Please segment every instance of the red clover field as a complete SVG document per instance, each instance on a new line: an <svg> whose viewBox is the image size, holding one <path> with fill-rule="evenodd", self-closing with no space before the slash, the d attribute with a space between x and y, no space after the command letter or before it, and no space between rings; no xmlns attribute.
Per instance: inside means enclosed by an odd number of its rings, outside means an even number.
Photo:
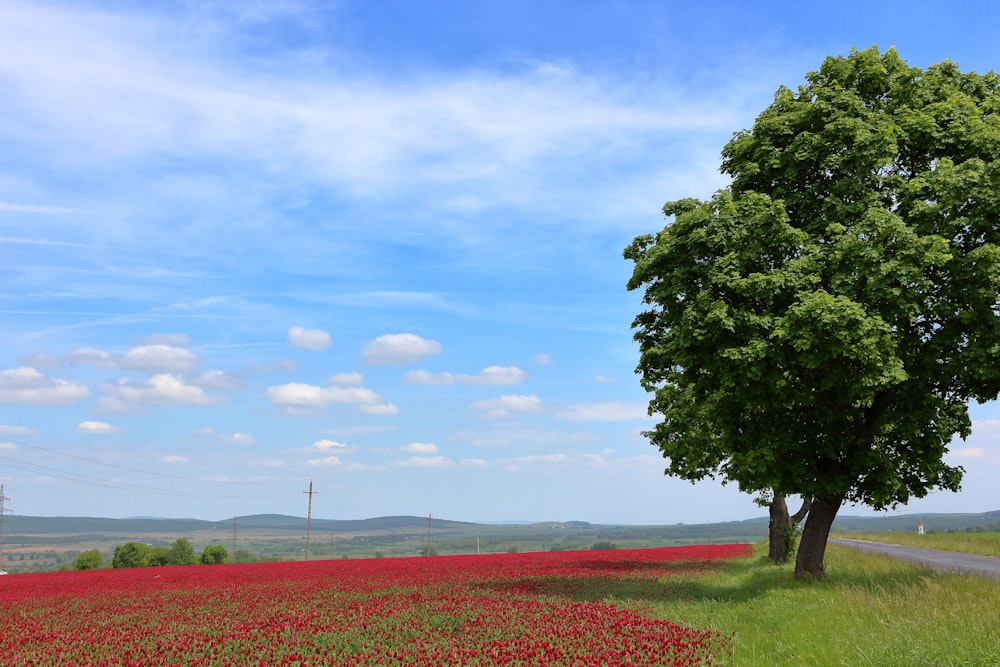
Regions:
<svg viewBox="0 0 1000 667"><path fill-rule="evenodd" d="M365 665L550 665L554 666L709 665L730 646L728 637L655 618L643 596L653 597L672 572L709 571L715 561L749 555L747 544L612 550L132 568L0 576L0 652L7 667L46 665L106 666Z"/></svg>

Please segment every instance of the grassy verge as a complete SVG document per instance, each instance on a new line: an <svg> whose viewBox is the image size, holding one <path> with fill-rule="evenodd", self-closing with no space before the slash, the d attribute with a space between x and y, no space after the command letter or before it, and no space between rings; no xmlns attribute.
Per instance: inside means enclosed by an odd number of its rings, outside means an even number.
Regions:
<svg viewBox="0 0 1000 667"><path fill-rule="evenodd" d="M847 548L831 545L827 552L827 578L821 582L803 585L792 580L792 566L774 567L766 562L766 548L758 547L755 557L732 562L710 574L675 575L665 581L671 593L651 601L659 614L681 624L718 631L733 636L732 654L720 657L719 664L738 666L865 666L894 667L999 665L1000 657L1000 582L965 576L944 575L879 556L861 554Z"/></svg>
<svg viewBox="0 0 1000 667"><path fill-rule="evenodd" d="M860 539L958 552L996 557L1000 557L1000 533L995 532L983 533L937 533L921 535L914 533L889 532L885 533L844 533L831 536L855 539Z"/></svg>

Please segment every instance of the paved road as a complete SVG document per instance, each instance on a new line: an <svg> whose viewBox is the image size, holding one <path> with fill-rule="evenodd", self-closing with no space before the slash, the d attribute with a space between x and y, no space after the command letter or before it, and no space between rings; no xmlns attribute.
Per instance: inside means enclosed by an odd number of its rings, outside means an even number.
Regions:
<svg viewBox="0 0 1000 667"><path fill-rule="evenodd" d="M863 552L888 555L897 559L916 563L939 572L963 573L972 574L1000 579L1000 558L976 555L861 540L833 538L828 542L850 547Z"/></svg>

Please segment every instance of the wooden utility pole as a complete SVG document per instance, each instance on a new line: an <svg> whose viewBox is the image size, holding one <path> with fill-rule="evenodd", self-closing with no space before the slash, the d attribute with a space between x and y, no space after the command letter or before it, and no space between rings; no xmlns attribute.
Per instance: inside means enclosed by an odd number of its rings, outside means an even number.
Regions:
<svg viewBox="0 0 1000 667"><path fill-rule="evenodd" d="M305 559L309 561L310 555L311 521L311 512L312 496L317 492L313 491L313 483L310 479L309 490L302 492L308 494L309 498L308 499L307 524L306 529Z"/></svg>
<svg viewBox="0 0 1000 667"><path fill-rule="evenodd" d="M430 546L431 528L432 522L432 518L429 512L428 519L428 525L425 550L425 555L429 557L431 555Z"/></svg>

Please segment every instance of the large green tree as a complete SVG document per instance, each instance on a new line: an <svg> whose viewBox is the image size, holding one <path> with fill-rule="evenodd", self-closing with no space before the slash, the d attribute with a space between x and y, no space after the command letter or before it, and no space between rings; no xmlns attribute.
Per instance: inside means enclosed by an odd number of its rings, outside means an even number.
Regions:
<svg viewBox="0 0 1000 667"><path fill-rule="evenodd" d="M72 567L75 570L82 570L101 569L104 564L104 560L100 551L96 549L82 551L74 561Z"/></svg>
<svg viewBox="0 0 1000 667"><path fill-rule="evenodd" d="M634 321L641 384L652 393L649 412L662 418L647 435L669 461L666 472L692 481L717 476L750 493L797 495L812 499L796 559L796 578L822 577L829 528L844 502L889 508L935 489L959 490L963 470L942 460L952 439L970 435L969 402L994 400L1000 390L1000 139L1000 76L965 73L948 61L923 69L909 66L894 52L874 48L828 59L796 90L781 87L750 130L737 133L724 149L722 167L733 183L706 201L688 199L666 203L664 213L673 220L658 234L637 237L624 253L635 265L628 289L643 289L646 308Z"/></svg>
<svg viewBox="0 0 1000 667"><path fill-rule="evenodd" d="M194 554L194 549L190 542L185 538L178 538L172 544L169 550L169 564L174 565L189 565L198 563L198 557Z"/></svg>
<svg viewBox="0 0 1000 667"><path fill-rule="evenodd" d="M128 542L116 547L111 564L112 568L144 567L150 565L152 554L152 548L143 543L135 542Z"/></svg>

